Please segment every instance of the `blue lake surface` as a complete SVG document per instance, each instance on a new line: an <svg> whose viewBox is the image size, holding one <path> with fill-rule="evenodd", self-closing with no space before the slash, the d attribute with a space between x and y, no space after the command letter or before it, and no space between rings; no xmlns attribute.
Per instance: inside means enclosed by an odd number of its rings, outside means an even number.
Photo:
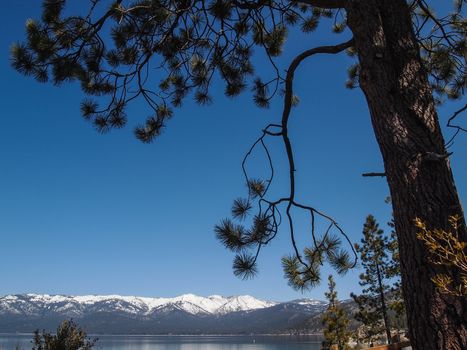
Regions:
<svg viewBox="0 0 467 350"><path fill-rule="evenodd" d="M95 348L97 350L209 350L314 350L319 350L321 346L321 337L312 335L308 336L205 336L123 336L99 335ZM4 334L0 334L0 350L32 349L32 335Z"/></svg>

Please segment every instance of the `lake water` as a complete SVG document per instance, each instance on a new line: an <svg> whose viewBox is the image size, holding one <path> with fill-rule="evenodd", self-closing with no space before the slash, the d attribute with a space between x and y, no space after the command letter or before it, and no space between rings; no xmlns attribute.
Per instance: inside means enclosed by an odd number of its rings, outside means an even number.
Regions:
<svg viewBox="0 0 467 350"><path fill-rule="evenodd" d="M312 335L308 336L101 336L95 336L99 339L95 347L96 350L306 350L319 350L321 345L321 337ZM32 349L32 335L4 334L0 334L0 350L11 350L20 349L25 350Z"/></svg>

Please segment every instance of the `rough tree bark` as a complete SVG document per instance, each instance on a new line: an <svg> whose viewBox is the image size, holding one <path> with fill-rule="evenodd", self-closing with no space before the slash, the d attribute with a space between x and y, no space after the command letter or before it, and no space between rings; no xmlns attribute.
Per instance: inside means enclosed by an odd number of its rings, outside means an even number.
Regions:
<svg viewBox="0 0 467 350"><path fill-rule="evenodd" d="M360 85L366 97L374 130L382 154L393 205L395 225L400 247L402 282L406 304L410 339L414 350L445 349L467 349L467 300L440 294L430 280L436 273L445 272L458 279L454 271L443 271L429 263L426 249L416 237L415 218L419 217L431 228L449 229L448 216L456 214L463 216L463 211L455 186L448 158L443 156L446 152L428 79L421 63L419 48L413 32L409 9L405 0L349 0L346 6L349 26L352 30L361 68ZM460 238L465 241L467 235L464 222Z"/></svg>

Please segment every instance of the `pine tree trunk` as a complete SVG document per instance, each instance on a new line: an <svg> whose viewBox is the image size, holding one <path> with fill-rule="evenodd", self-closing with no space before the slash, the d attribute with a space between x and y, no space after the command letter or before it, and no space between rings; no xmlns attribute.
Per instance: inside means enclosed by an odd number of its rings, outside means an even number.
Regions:
<svg viewBox="0 0 467 350"><path fill-rule="evenodd" d="M391 334L389 322L387 313L387 309L385 299L384 291L381 274L379 266L378 265L376 266L377 270L377 275L379 291L380 295L379 295L381 306L381 310L383 315L384 326L386 331L387 341L388 344L391 344Z"/></svg>
<svg viewBox="0 0 467 350"><path fill-rule="evenodd" d="M370 111L372 123L381 152L392 199L396 230L400 247L402 282L407 314L410 339L414 350L445 349L467 349L467 299L442 295L436 290L431 280L436 273L443 272L448 273L458 281L459 277L453 271L430 265L425 247L416 237L415 218L419 217L431 228L449 229L448 216L455 214L464 215L456 190L448 159L434 160L430 156L430 152L442 155L446 153L431 90L428 83L427 75L422 66L418 47L414 35L408 6L404 0L349 0L347 7L348 23L353 33L361 67L360 85L365 94ZM466 238L465 222L460 237L464 242Z"/></svg>

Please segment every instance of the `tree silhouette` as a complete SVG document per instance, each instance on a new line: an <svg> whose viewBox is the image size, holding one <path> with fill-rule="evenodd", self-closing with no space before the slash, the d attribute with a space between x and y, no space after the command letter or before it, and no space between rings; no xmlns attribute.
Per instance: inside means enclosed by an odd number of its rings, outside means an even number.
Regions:
<svg viewBox="0 0 467 350"><path fill-rule="evenodd" d="M91 339L87 336L86 332L79 327L76 323L71 320L64 320L58 327L55 335L49 332L43 331L40 334L39 330L34 331L33 346L33 350L91 350L97 341L97 339Z"/></svg>

